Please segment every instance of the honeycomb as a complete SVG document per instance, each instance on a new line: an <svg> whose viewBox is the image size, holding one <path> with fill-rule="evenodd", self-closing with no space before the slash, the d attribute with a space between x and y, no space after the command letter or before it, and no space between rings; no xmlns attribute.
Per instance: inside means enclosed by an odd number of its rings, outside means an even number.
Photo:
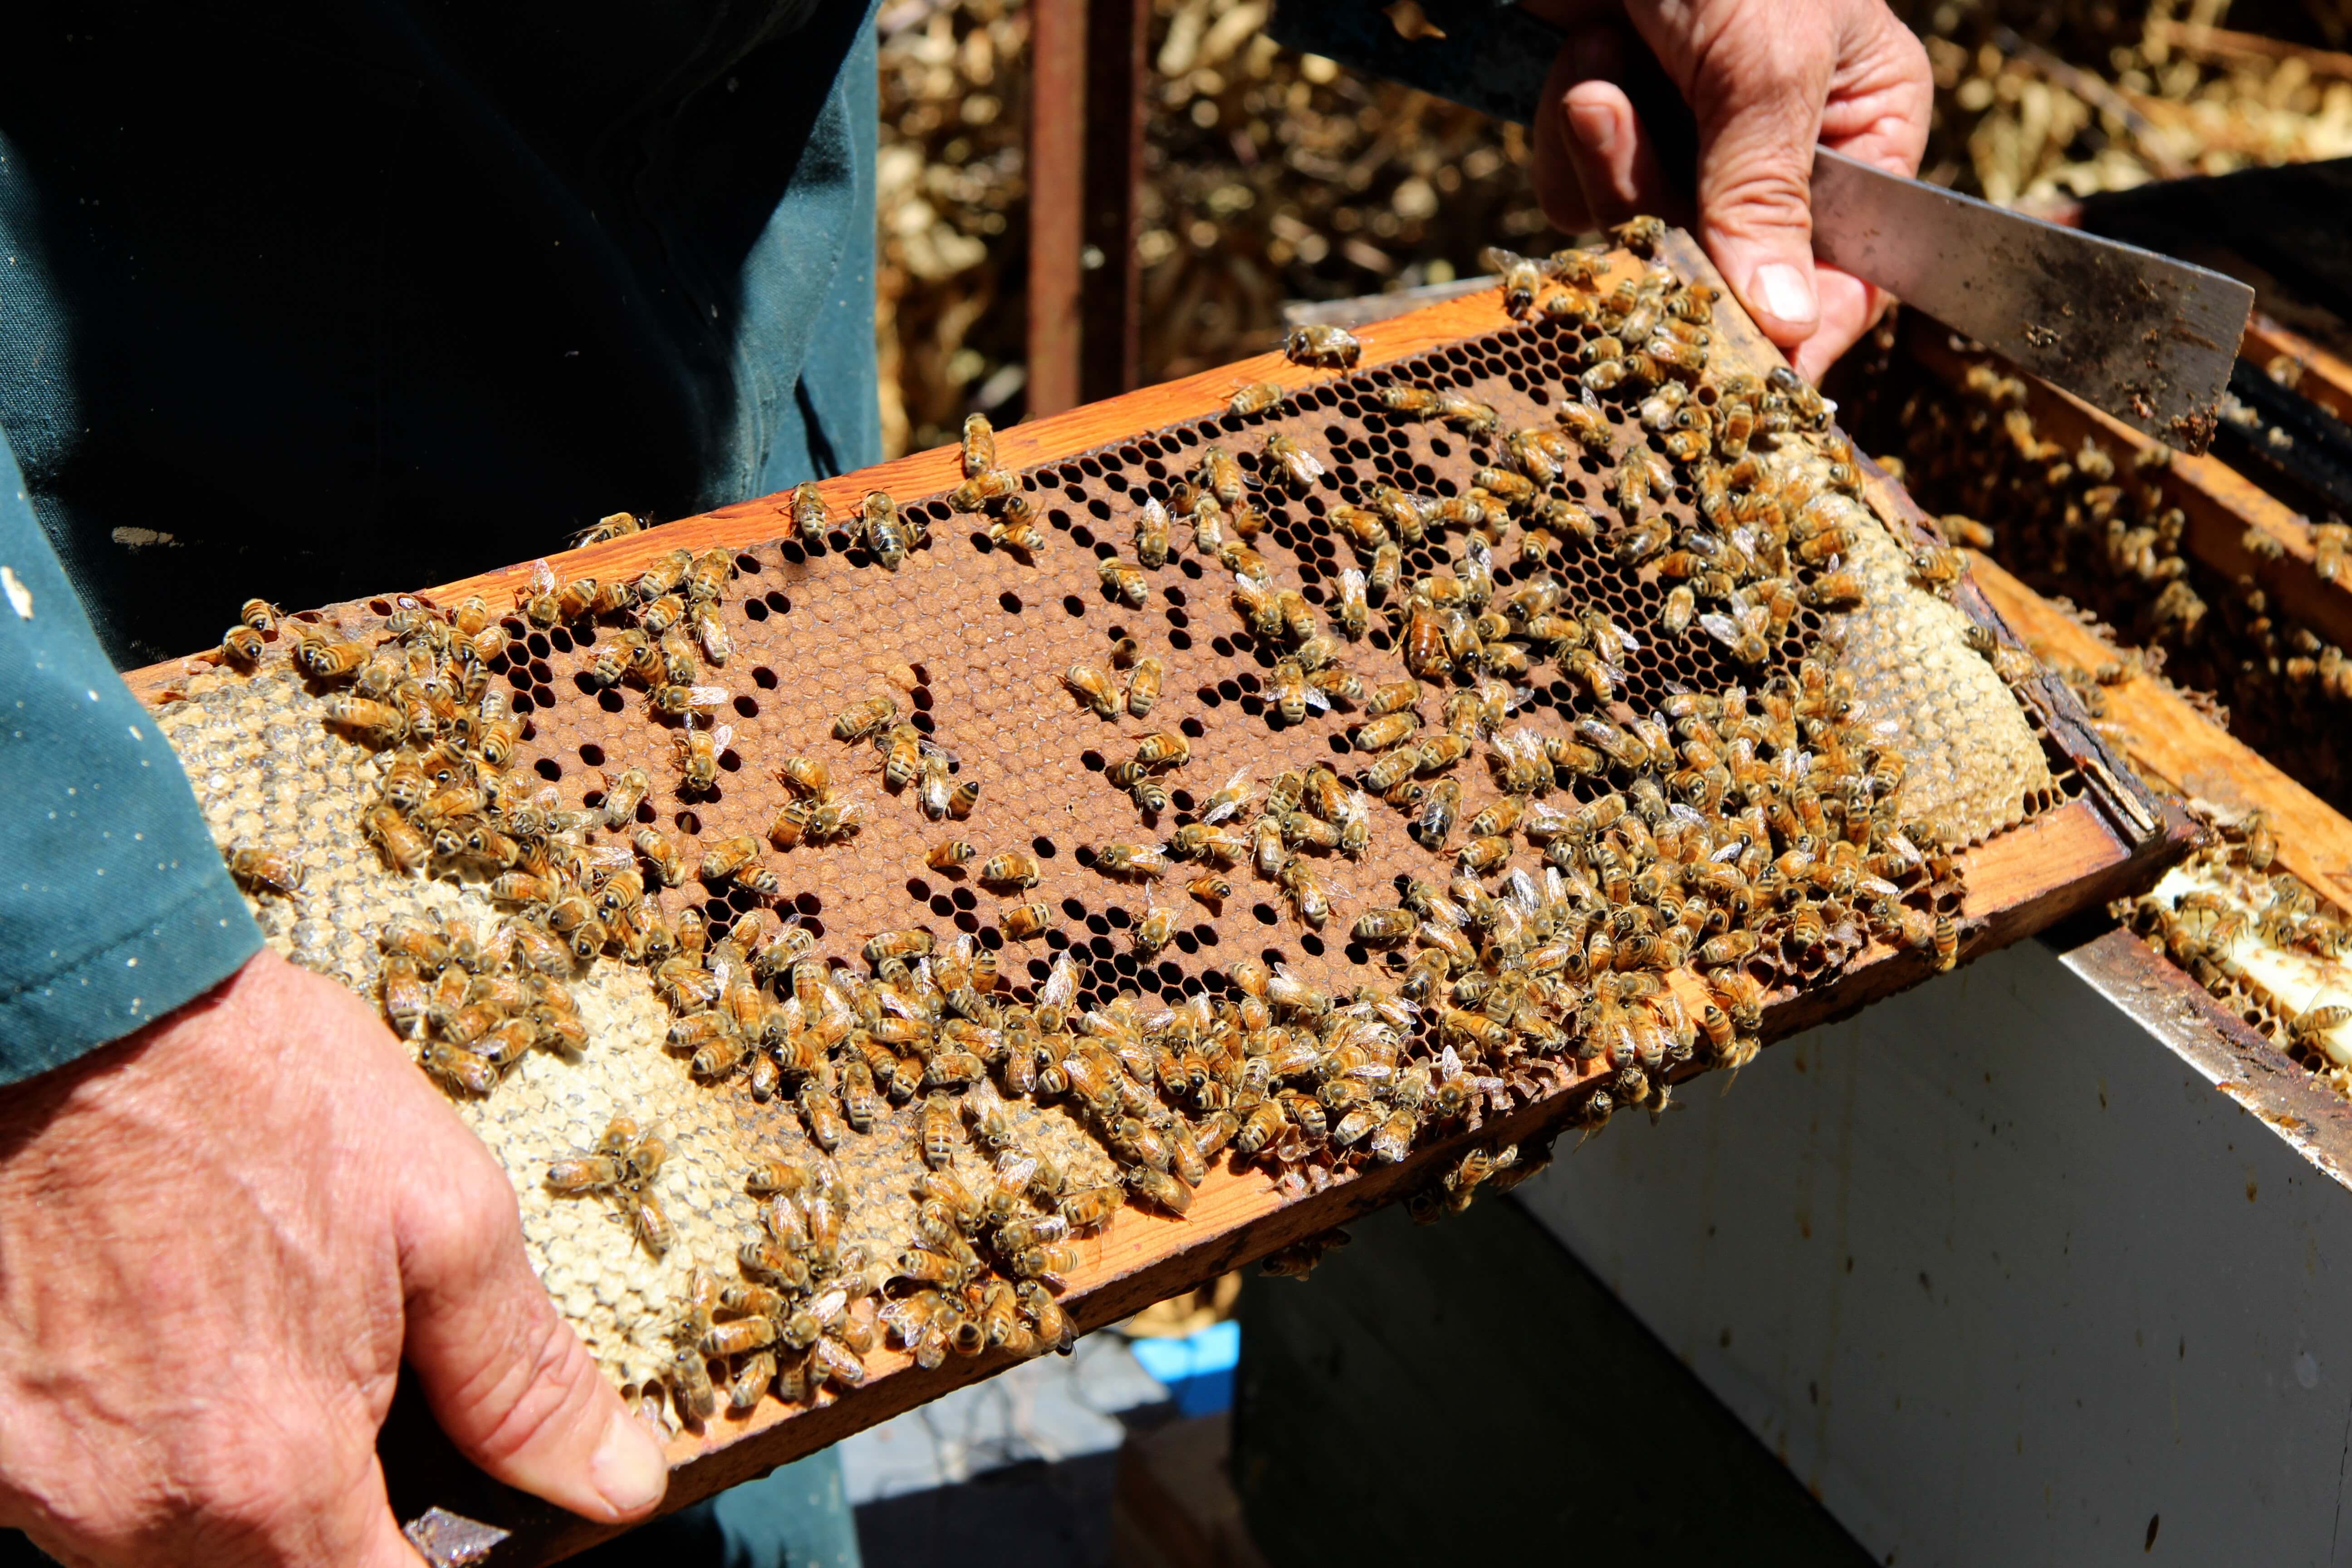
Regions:
<svg viewBox="0 0 2352 1568"><path fill-rule="evenodd" d="M2267 826L2258 813L2235 821L2216 823L2212 842L2173 868L2147 894L2112 905L2113 916L2135 929L2248 1025L2338 1093L2352 1096L2352 933L2341 911L2293 874L2273 864Z"/></svg>
<svg viewBox="0 0 2352 1568"><path fill-rule="evenodd" d="M997 955L1009 999L1032 1005L1066 960L1069 1014L1097 1037L1196 998L1244 1016L1269 973L1328 998L1276 1008L1309 1035L1341 1016L1384 1019L1404 1067L1451 1087L1493 1018L1468 1011L1494 977L1467 973L1452 989L1465 1010L1397 1003L1409 956L1352 939L1358 917L1395 904L1412 881L1444 886L1470 818L1499 797L1475 747L1453 773L1465 797L1437 851L1375 798L1361 855L1300 853L1338 908L1328 923L1305 921L1278 886L1238 863L1218 904L1187 892L1197 866L1150 882L1106 875L1106 846L1171 839L1239 769L1268 781L1320 763L1353 779L1364 766L1345 704L1286 721L1275 687L1288 646L1253 633L1217 558L1180 547L1131 604L1099 564L1124 556L1146 502L1170 504L1213 445L1232 454L1265 528L1252 541L1274 579L1329 624L1357 551L1332 512L1385 482L1440 504L1469 500L1476 470L1507 464L1503 432L1550 425L1603 336L1596 324L1537 319L1298 391L1268 411L1170 424L1019 474L1046 541L1034 559L992 544L987 520L933 494L898 502L918 543L889 571L839 517L820 542L793 536L739 547L714 607L730 652L697 675L719 750L711 787L685 788L675 755L683 731L633 685L601 685L587 668L635 613L545 626L511 615L488 670L522 725L506 776L551 789L591 854L646 826L677 837L689 858L738 834L757 838L778 890L695 883L654 893L665 913L797 929L839 976L863 973L874 933L921 931ZM675 1016L642 967L604 954L568 979L589 1043L575 1058L530 1049L487 1093L453 1098L514 1180L534 1267L614 1381L688 1423L701 1418L676 1368L698 1268L724 1273L772 1211L744 1185L754 1161L826 1166L789 1093L764 1098L737 1072L705 1083L665 1040ZM1559 737L1596 718L1622 726L1704 697L1731 721L1770 712L1823 668L1848 672L1856 704L1807 718L1807 733L1853 760L1888 752L1887 821L1939 824L1926 847L1987 837L2058 802L2061 791L2032 721L1969 640L1966 616L1907 578L1904 548L1865 506L1836 498L1865 597L1844 614L1798 609L1753 664L1697 626L1674 636L1660 624L1672 584L1654 557L1630 565L1603 540L1547 552L1494 530L1496 599L1550 573L1565 610L1606 616L1625 643L1606 699L1538 658L1500 725ZM289 651L315 635L385 644L391 625L436 606L376 599L282 622L253 674L223 667L180 680L158 711L223 845L284 853L306 869L299 897L255 899L272 944L375 1000L380 940L401 916L493 925L509 913L477 875L392 873L362 831L390 758L320 722L333 689L298 676ZM913 1098L834 1152L846 1202L840 1267L889 1325L910 1298L891 1271L923 1230L924 1098ZM656 1257L610 1195L551 1191L550 1163L590 1152L617 1113L658 1132L671 1152L649 1184L676 1235ZM931 821L884 778L881 750L834 739L837 713L885 696L979 799L966 820ZM1089 1188L1141 1172L1066 1101L1007 1095L1008 1138ZM1745 973L1752 995L1833 977L1872 938L1859 915L1792 942L1780 915L1751 955L1717 961L1717 974ZM1610 1014L1597 1002L1543 1053L1512 1047L1461 1081L1496 1106L1607 1076L1575 1030ZM865 816L854 836L769 853L767 829L794 796L777 771L792 756L821 759ZM1542 489L1607 521L1624 455L1667 450L1623 396L1600 400L1614 462L1586 450ZM1934 856L1883 912L1889 931L1946 954L1959 888L1949 860ZM1074 661L1117 672L1145 655L1164 663L1164 689L1146 718L1098 719L1064 682ZM1559 810L1654 801L1660 835L1687 837L1646 763L1542 781ZM1295 1121L1269 1153L1290 1193L1345 1175L1366 1158ZM1181 736L1190 755L1162 774L1168 806L1154 816L1107 777L1152 734ZM1389 413L1381 387L1460 391L1496 411L1491 433ZM1535 844L1506 837L1463 897L1560 885ZM1338 657L1370 687L1403 676L1396 618L1382 612ZM1759 463L1773 482L1815 489L1824 442L1787 433ZM1468 566L1465 540L1434 524L1401 563L1404 584ZM1037 886L1000 898L971 874L1002 850L1035 857ZM1264 452L1276 434L1322 458L1326 472L1297 489L1279 482ZM1712 859L1800 849L1755 795L1751 831ZM1148 1128L1189 1125L1149 1066L1128 1069ZM655 785L620 830L603 826L605 789L632 767ZM945 1160L969 1192L986 1190L995 1167L961 1126ZM1702 531L1688 472L1654 506L1680 538ZM1036 900L1048 928L1027 942L1007 936L1005 910ZM933 869L929 852L946 838L970 839L979 855L960 869ZM1655 921L1595 873L1630 939ZM1624 1100L1664 1093L1631 1064L1613 1081ZM1139 958L1138 928L1171 915L1167 945ZM1465 674L1421 694L1424 710L1475 686ZM1489 1172L1483 1163L1448 1176L1464 1194ZM1717 1061L1754 1049L1725 1038ZM1809 588L1825 567L1790 569ZM873 1340L842 1330L853 1355Z"/></svg>

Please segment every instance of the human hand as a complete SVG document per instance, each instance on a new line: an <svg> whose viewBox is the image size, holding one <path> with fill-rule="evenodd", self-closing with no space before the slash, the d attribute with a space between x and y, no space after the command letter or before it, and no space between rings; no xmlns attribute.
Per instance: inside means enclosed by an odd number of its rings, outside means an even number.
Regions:
<svg viewBox="0 0 2352 1568"><path fill-rule="evenodd" d="M1630 52L1646 43L1697 121L1696 235L1759 326L1813 381L1870 327L1887 301L1884 293L1845 271L1816 264L1811 253L1810 174L1815 142L1906 177L1916 171L1927 133L1933 84L1924 47L1879 0L1528 0L1530 9L1570 33L1549 75L1533 133L1536 188L1549 219L1564 232L1584 232L1644 211L1687 222L1687 199L1663 174L1654 137L1618 83Z"/></svg>
<svg viewBox="0 0 2352 1568"><path fill-rule="evenodd" d="M659 1443L629 1415L528 1268L508 1179L369 1008L346 990L263 952L224 984L147 1030L0 1094L0 1519L68 1564L417 1564L390 1512L373 1445L404 1351L444 1430L490 1475L596 1521L618 1522L650 1511L667 1482Z"/></svg>

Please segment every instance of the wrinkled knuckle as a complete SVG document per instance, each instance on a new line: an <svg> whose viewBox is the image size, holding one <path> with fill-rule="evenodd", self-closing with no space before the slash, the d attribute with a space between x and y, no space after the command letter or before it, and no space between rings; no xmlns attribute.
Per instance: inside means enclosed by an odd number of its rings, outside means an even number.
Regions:
<svg viewBox="0 0 2352 1568"><path fill-rule="evenodd" d="M510 1356L500 1366L489 1367L458 1397L472 1406L474 1432L468 1446L481 1462L495 1466L563 1435L575 1419L588 1386L575 1360L580 1352L569 1330L551 1313L530 1314L517 1327Z"/></svg>
<svg viewBox="0 0 2352 1568"><path fill-rule="evenodd" d="M1793 158L1753 155L1734 160L1717 171L1711 184L1709 224L1728 234L1749 238L1776 235L1791 227L1809 226L1809 171Z"/></svg>
<svg viewBox="0 0 2352 1568"><path fill-rule="evenodd" d="M487 1268L501 1250L520 1241L520 1210L511 1188L497 1173L469 1171L457 1175L451 1200L452 1240L463 1249L468 1259Z"/></svg>

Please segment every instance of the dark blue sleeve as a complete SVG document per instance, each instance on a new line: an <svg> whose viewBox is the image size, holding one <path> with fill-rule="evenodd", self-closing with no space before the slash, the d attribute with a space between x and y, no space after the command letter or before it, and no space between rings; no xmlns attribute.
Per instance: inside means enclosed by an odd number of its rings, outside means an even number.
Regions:
<svg viewBox="0 0 2352 1568"><path fill-rule="evenodd" d="M1497 120L1529 122L1548 73L1565 38L1559 31L1507 0L1423 0L1422 10L1435 30L1411 40L1400 34L1380 0L1279 0L1267 33L1285 47L1325 56L1359 73L1394 80L1479 110Z"/></svg>
<svg viewBox="0 0 2352 1568"><path fill-rule="evenodd" d="M226 871L173 751L115 673L32 511L13 452L0 437L0 1083L11 1083L60 1065L165 1015L226 979L260 947L261 934Z"/></svg>

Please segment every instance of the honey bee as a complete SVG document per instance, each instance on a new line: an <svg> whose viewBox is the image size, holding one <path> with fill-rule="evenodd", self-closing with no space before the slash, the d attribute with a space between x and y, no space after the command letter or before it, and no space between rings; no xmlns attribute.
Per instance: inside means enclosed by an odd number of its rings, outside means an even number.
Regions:
<svg viewBox="0 0 2352 1568"><path fill-rule="evenodd" d="M1454 391L1439 391L1434 412L1436 417L1457 429L1472 435L1489 435L1499 427L1499 416L1490 405Z"/></svg>
<svg viewBox="0 0 2352 1568"><path fill-rule="evenodd" d="M1967 570L1967 558L1960 550L1947 547L1923 546L1912 552L1908 561L1910 579L1917 585L1931 592L1947 593Z"/></svg>
<svg viewBox="0 0 2352 1568"><path fill-rule="evenodd" d="M1007 517L992 523L987 534L992 545L1011 551L1032 561L1045 551L1046 542L1045 534L1034 522L1021 517Z"/></svg>
<svg viewBox="0 0 2352 1568"><path fill-rule="evenodd" d="M1139 960L1147 963L1152 961L1175 935L1175 918L1173 911L1155 907L1148 910L1144 918L1137 922L1132 938L1132 948Z"/></svg>
<svg viewBox="0 0 2352 1568"><path fill-rule="evenodd" d="M719 598L726 583L733 577L736 570L733 552L724 547L712 547L696 556L685 585L686 595L690 604L709 605ZM590 590L593 598L594 585L591 582Z"/></svg>
<svg viewBox="0 0 2352 1568"><path fill-rule="evenodd" d="M1013 887L1025 889L1035 886L1042 877L1042 868L1036 858L1026 853L1009 851L992 857L982 864L978 878L984 885Z"/></svg>
<svg viewBox="0 0 2352 1568"><path fill-rule="evenodd" d="M727 881L758 859L759 841L747 835L740 835L719 841L707 851L699 866L698 873L703 881L715 883Z"/></svg>
<svg viewBox="0 0 2352 1568"><path fill-rule="evenodd" d="M1168 731L1159 731L1146 736L1138 745L1135 761L1147 767L1157 768L1181 767L1191 761L1190 742L1182 735Z"/></svg>
<svg viewBox="0 0 2352 1568"><path fill-rule="evenodd" d="M264 654L265 643L263 632L244 623L228 628L222 639L220 650L222 658L230 664L248 668L257 664Z"/></svg>
<svg viewBox="0 0 2352 1568"><path fill-rule="evenodd" d="M967 416L962 426L961 453L962 471L967 479L974 478L994 468L996 456L993 426L983 413L975 412Z"/></svg>
<svg viewBox="0 0 2352 1568"><path fill-rule="evenodd" d="M982 792L982 786L978 779L964 779L949 793L948 814L951 819L960 821L968 819L976 806Z"/></svg>
<svg viewBox="0 0 2352 1568"><path fill-rule="evenodd" d="M1286 391L1278 383L1265 382L1243 385L1234 391L1228 401L1228 412L1233 417L1244 418L1278 408L1286 398Z"/></svg>
<svg viewBox="0 0 2352 1568"><path fill-rule="evenodd" d="M1700 626L1726 648L1736 660L1751 666L1763 663L1769 656L1770 648L1763 634L1768 619L1763 606L1741 606L1738 619L1711 611L1697 617Z"/></svg>
<svg viewBox="0 0 2352 1568"><path fill-rule="evenodd" d="M837 1150L847 1139L849 1129L836 1096L824 1089L818 1079L811 1078L803 1082L797 1093L797 1104L810 1139L828 1154Z"/></svg>
<svg viewBox="0 0 2352 1568"><path fill-rule="evenodd" d="M1318 323L1295 327L1286 334L1284 346L1286 356L1294 363L1307 367L1347 370L1354 368L1360 358L1362 342L1345 329L1333 325Z"/></svg>
<svg viewBox="0 0 2352 1568"><path fill-rule="evenodd" d="M673 593L660 595L643 604L637 612L639 627L649 637L661 638L683 620L687 612L687 603L681 595Z"/></svg>
<svg viewBox="0 0 2352 1568"><path fill-rule="evenodd" d="M1349 536L1360 552L1372 551L1389 541L1388 525L1379 514L1364 507L1343 501L1332 505L1327 515L1329 521Z"/></svg>
<svg viewBox="0 0 2352 1568"><path fill-rule="evenodd" d="M674 756L682 774L682 788L706 792L715 786L719 755L732 737L731 726L720 725L716 731L694 729L690 714L688 727L673 737Z"/></svg>
<svg viewBox="0 0 2352 1568"><path fill-rule="evenodd" d="M348 679L367 663L371 650L364 643L338 637L316 626L299 626L293 659L306 675L321 681Z"/></svg>
<svg viewBox="0 0 2352 1568"><path fill-rule="evenodd" d="M1864 595L1860 578L1852 572L1841 571L1823 574L1800 591L1801 601L1806 605L1828 611L1852 610L1863 602Z"/></svg>
<svg viewBox="0 0 2352 1568"><path fill-rule="evenodd" d="M1352 935L1357 942L1370 947L1391 946L1410 940L1420 926L1419 919L1410 910L1399 908L1386 908L1369 911L1359 918L1352 928Z"/></svg>
<svg viewBox="0 0 2352 1568"><path fill-rule="evenodd" d="M907 531L895 500L885 491L868 491L861 505L862 542L885 569L896 573L904 563L908 547Z"/></svg>
<svg viewBox="0 0 2352 1568"><path fill-rule="evenodd" d="M969 513L983 511L990 504L1007 499L1020 488L1020 477L1010 469L986 468L967 476L963 483L954 489L947 498L949 506L955 510Z"/></svg>
<svg viewBox="0 0 2352 1568"><path fill-rule="evenodd" d="M425 864L433 850L429 840L394 806L387 805L372 809L363 819L363 830L376 844L390 868L404 872L417 870Z"/></svg>
<svg viewBox="0 0 2352 1568"><path fill-rule="evenodd" d="M1155 498L1147 500L1136 521L1135 544L1138 561L1144 568L1155 570L1165 566L1170 553L1170 520L1166 508Z"/></svg>
<svg viewBox="0 0 2352 1568"><path fill-rule="evenodd" d="M1246 499L1245 482L1239 464L1222 447L1212 444L1204 449L1197 470L1200 486L1223 507L1230 509L1241 506Z"/></svg>
<svg viewBox="0 0 2352 1568"><path fill-rule="evenodd" d="M694 557L690 551L680 549L669 552L648 567L633 584L637 599L646 604L673 595L680 588L693 566Z"/></svg>
<svg viewBox="0 0 2352 1568"><path fill-rule="evenodd" d="M1280 864L1276 879L1289 897L1295 913L1302 921L1318 930L1328 921L1331 911L1331 891L1320 879L1313 867L1300 857L1291 856Z"/></svg>
<svg viewBox="0 0 2352 1568"><path fill-rule="evenodd" d="M1273 704L1286 723L1301 723L1310 707L1320 712L1329 707L1328 698L1319 689L1310 685L1297 659L1286 657L1277 662L1267 684Z"/></svg>
<svg viewBox="0 0 2352 1568"><path fill-rule="evenodd" d="M1063 683L1100 717L1107 720L1115 719L1123 709L1123 697L1106 673L1097 667L1082 661L1072 665L1062 676Z"/></svg>
<svg viewBox="0 0 2352 1568"><path fill-rule="evenodd" d="M919 1145L924 1162L935 1171L949 1168L953 1164L956 1147L961 1141L961 1121L956 1112L953 1100L944 1093L934 1092L925 1100L920 1115Z"/></svg>
<svg viewBox="0 0 2352 1568"><path fill-rule="evenodd" d="M979 854L976 847L967 841L950 839L933 847L926 856L926 864L931 868L943 871L960 868L969 864Z"/></svg>
<svg viewBox="0 0 2352 1568"><path fill-rule="evenodd" d="M1277 433L1268 437L1265 447L1265 467L1294 492L1307 494L1328 472L1323 461L1286 435Z"/></svg>
<svg viewBox="0 0 2352 1568"><path fill-rule="evenodd" d="M900 789L915 782L921 770L924 750L922 732L910 724L900 723L893 726L885 733L875 738L876 747L885 752L884 776L890 788Z"/></svg>
<svg viewBox="0 0 2352 1568"><path fill-rule="evenodd" d="M1171 1173L1150 1165L1131 1166L1122 1172L1122 1177L1140 1196L1180 1216L1188 1211L1193 1195L1191 1187ZM1030 1249L1015 1260L1015 1268L1052 1274L1066 1274L1076 1268L1076 1253L1068 1247Z"/></svg>
<svg viewBox="0 0 2352 1568"><path fill-rule="evenodd" d="M845 1058L840 1066L838 1096L845 1119L853 1129L861 1134L870 1133L876 1124L887 1112L887 1102L877 1089L875 1076L867 1062L853 1055Z"/></svg>
<svg viewBox="0 0 2352 1568"><path fill-rule="evenodd" d="M1164 666L1156 656L1145 656L1137 661L1130 674L1125 696L1125 707L1131 715L1139 719L1147 716L1159 700L1164 678Z"/></svg>
<svg viewBox="0 0 2352 1568"><path fill-rule="evenodd" d="M670 1383L681 1418L689 1425L699 1425L717 1413L717 1392L709 1375L708 1360L697 1342L684 1341L676 1347L670 1365Z"/></svg>
<svg viewBox="0 0 2352 1568"><path fill-rule="evenodd" d="M1133 607L1140 608L1149 601L1150 585L1149 578L1142 570L1114 556L1102 560L1097 566L1098 578L1104 588L1117 598Z"/></svg>
<svg viewBox="0 0 2352 1568"><path fill-rule="evenodd" d="M649 693L649 701L655 711L666 717L681 718L693 714L709 715L727 701L729 693L721 687L700 685L668 684L656 688Z"/></svg>
<svg viewBox="0 0 2352 1568"><path fill-rule="evenodd" d="M1098 847L1095 852L1096 869L1108 876L1138 879L1156 879L1164 875L1170 864L1170 858L1160 846L1122 843L1109 843Z"/></svg>
<svg viewBox="0 0 2352 1568"><path fill-rule="evenodd" d="M832 732L835 739L853 743L884 731L898 720L898 710L896 700L887 695L876 695L838 712L834 718Z"/></svg>
<svg viewBox="0 0 2352 1568"><path fill-rule="evenodd" d="M1026 941L1043 934L1052 924L1051 908L1041 900L1008 907L1002 915L1000 924L1006 937L1015 941Z"/></svg>

